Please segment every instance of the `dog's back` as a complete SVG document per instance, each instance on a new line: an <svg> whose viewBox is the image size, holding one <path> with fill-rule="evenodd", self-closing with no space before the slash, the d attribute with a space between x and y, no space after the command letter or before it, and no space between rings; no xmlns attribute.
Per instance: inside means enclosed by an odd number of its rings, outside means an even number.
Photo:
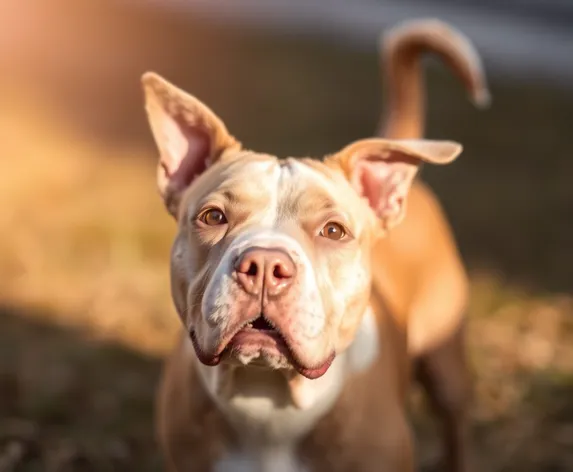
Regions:
<svg viewBox="0 0 573 472"><path fill-rule="evenodd" d="M471 372L466 360L465 343L465 314L469 293L467 276L449 224L437 198L428 186L418 178L411 187L405 219L377 244L373 253L374 273L374 289L384 298L387 309L397 325L406 333L409 354L414 360L415 372L442 424L445 471L467 471L475 460L470 455L468 410L472 394ZM425 53L435 53L450 66L461 79L474 104L479 107L487 107L490 99L485 77L479 57L470 41L462 34L450 26L435 20L420 20L406 23L389 31L381 43L384 70L386 78L385 95L386 112L377 132L384 137L399 139L415 139L423 137L425 120L425 98L421 60Z"/></svg>
<svg viewBox="0 0 573 472"><path fill-rule="evenodd" d="M376 267L375 287L385 296L390 311L400 325L407 329L410 353L416 356L433 348L455 331L461 321L467 300L468 284L452 232L440 204L430 188L418 179L412 186L405 218L377 246L373 255ZM450 26L436 20L416 20L393 28L383 36L380 44L385 78L385 102L386 112L378 131L381 137L396 139L418 139L424 137L425 118L424 114L425 100L421 59L426 53L434 53L447 63L461 79L475 105L484 107L489 101L489 94L479 57L468 39Z"/></svg>

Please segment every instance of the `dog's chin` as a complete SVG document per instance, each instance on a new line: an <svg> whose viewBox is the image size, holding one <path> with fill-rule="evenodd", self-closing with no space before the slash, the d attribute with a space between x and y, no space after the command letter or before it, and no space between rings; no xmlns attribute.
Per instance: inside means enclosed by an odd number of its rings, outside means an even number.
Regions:
<svg viewBox="0 0 573 472"><path fill-rule="evenodd" d="M335 357L334 351L324 362L314 366L307 366L298 360L281 333L268 324L269 323L261 317L236 331L230 338L228 342L220 347L217 354L209 354L202 350L196 338L194 330L190 333L192 342L199 361L208 366L215 366L222 362L227 364L290 371L295 371L309 379L316 379L322 376L327 372Z"/></svg>

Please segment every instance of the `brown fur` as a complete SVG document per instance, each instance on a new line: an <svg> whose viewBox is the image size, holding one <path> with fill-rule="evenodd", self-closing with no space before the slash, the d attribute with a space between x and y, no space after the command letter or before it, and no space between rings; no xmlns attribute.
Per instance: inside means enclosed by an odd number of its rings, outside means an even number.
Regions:
<svg viewBox="0 0 573 472"><path fill-rule="evenodd" d="M455 471L466 470L470 467L468 436L468 408L471 396L471 382L463 340L465 327L464 316L468 294L468 281L449 224L433 192L420 180L415 181L410 192L408 210L403 222L378 243L374 256L379 270L375 277L377 289L384 295L392 315L400 326L410 327L410 353L417 358L417 376L423 385L442 423L444 431L444 454L447 470ZM384 137L414 139L423 137L425 124L424 113L425 100L420 61L421 56L428 52L435 53L447 63L461 79L476 106L487 106L490 100L485 77L479 59L470 42L462 33L439 21L415 21L389 31L382 44L383 62L387 79L385 93L387 112L379 132ZM415 317L419 326L412 330L412 321Z"/></svg>
<svg viewBox="0 0 573 472"><path fill-rule="evenodd" d="M200 388L200 383L194 361L183 352L184 346L180 343L165 367L157 398L156 419L158 441L164 454L168 470L198 472L211 470L214 464L235 441L234 434L227 421L204 389ZM181 388L182 384L188 387Z"/></svg>
<svg viewBox="0 0 573 472"><path fill-rule="evenodd" d="M332 344L338 354L344 352L353 341L366 309L372 308L378 327L379 349L375 361L364 370L348 376L333 406L297 444L298 457L313 471L390 470L408 472L414 469L413 443L407 421L405 403L412 359L416 359L416 371L445 427L445 453L447 470L462 472L468 469L466 414L469 386L463 346L463 314L467 300L467 280L451 232L438 202L428 188L414 178L421 162L445 163L454 159L461 149L456 143L419 141L403 142L376 139L359 141L324 161L299 160L300 177L281 190L276 212L272 214L273 226L303 247L320 277L319 288L327 320L319 341L309 345L315 352L301 352L303 362L322 360ZM243 151L218 118L200 102L152 75L143 80L148 90L150 120L162 156L158 182L169 211L178 217L180 228L172 257L173 299L186 329L196 333L200 349L213 355L235 328L227 326L219 333L204 324L199 307L212 273L242 230L257 226L269 197L262 186L245 186L253 162L277 163L272 156ZM158 400L158 436L172 471L208 471L229 453L239 448L249 426L228 417L216 404L199 378L199 366L185 332L165 371ZM388 44L390 63L390 107L387 130L390 138L419 138L423 126L418 57L425 49L436 50L463 72L467 84L478 88L484 84L472 49L458 33L432 21L396 30ZM338 245L311 238L323 219L334 213L358 236ZM195 228L192 216L215 199L234 223L224 233L223 228ZM267 374L269 384L288 384L293 399L302 395L306 387L320 384L288 369ZM248 369L221 364L217 394L223 397L237 387ZM299 320L288 308L299 295L284 299L274 320L282 331L296 340ZM351 291L344 292L345 313L338 321L332 290L343 290L348 273L364 275ZM371 178L390 187L391 195L368 195ZM243 293L235 292L236 318L251 310ZM166 112L179 128L180 135L166 137L162 121ZM358 196L388 199L385 206L369 208ZM197 157L208 156L205 166L195 168ZM185 103L166 107L161 101ZM404 81L398 89L397 73ZM377 224L374 212L382 219Z"/></svg>

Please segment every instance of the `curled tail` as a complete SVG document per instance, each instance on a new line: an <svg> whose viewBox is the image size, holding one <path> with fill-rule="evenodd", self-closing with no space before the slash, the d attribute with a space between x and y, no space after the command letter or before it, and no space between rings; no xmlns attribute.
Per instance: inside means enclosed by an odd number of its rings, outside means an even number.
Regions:
<svg viewBox="0 0 573 472"><path fill-rule="evenodd" d="M380 46L383 65L386 78L384 92L386 109L378 135L393 139L422 138L424 134L425 116L425 91L421 63L422 56L427 53L434 53L447 63L461 79L474 104L479 107L486 107L490 101L490 96L480 57L469 39L450 25L438 20L424 19L405 22L393 28L381 37Z"/></svg>

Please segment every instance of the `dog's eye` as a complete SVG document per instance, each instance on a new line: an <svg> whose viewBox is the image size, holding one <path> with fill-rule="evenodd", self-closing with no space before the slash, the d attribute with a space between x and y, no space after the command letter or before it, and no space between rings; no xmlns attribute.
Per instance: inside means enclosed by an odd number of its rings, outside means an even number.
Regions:
<svg viewBox="0 0 573 472"><path fill-rule="evenodd" d="M320 235L328 239L337 241L342 239L346 236L346 232L343 226L337 223L333 222L328 222L323 228L320 233Z"/></svg>
<svg viewBox="0 0 573 472"><path fill-rule="evenodd" d="M227 219L222 211L217 209L209 209L201 214L199 218L202 222L209 226L214 226L221 225L227 223Z"/></svg>

